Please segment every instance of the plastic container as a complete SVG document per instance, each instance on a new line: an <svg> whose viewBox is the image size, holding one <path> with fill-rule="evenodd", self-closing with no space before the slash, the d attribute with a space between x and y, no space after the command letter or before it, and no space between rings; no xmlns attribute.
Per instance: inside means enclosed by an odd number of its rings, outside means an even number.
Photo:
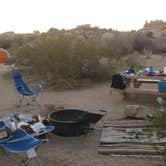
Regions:
<svg viewBox="0 0 166 166"><path fill-rule="evenodd" d="M154 74L154 70L152 66L148 67L148 74Z"/></svg>
<svg viewBox="0 0 166 166"><path fill-rule="evenodd" d="M95 124L97 121L101 119L103 115L94 113L89 113L91 112L81 110L73 109L64 109L62 110L55 111L51 112L48 116L48 119L51 124L55 126L56 129L54 131L55 134L62 136L79 136L83 134L86 134L90 128L91 124Z"/></svg>
<svg viewBox="0 0 166 166"><path fill-rule="evenodd" d="M164 66L163 73L166 74L166 66Z"/></svg>
<svg viewBox="0 0 166 166"><path fill-rule="evenodd" d="M0 49L0 64L6 63L7 61L7 51L5 49L1 48Z"/></svg>
<svg viewBox="0 0 166 166"><path fill-rule="evenodd" d="M158 86L159 92L166 92L166 81L164 80L162 80L158 82Z"/></svg>

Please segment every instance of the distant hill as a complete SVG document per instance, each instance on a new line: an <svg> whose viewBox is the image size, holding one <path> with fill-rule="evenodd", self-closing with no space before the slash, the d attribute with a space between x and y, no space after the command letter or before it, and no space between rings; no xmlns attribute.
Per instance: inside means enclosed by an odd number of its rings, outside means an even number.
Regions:
<svg viewBox="0 0 166 166"><path fill-rule="evenodd" d="M143 29L152 30L166 30L166 22L165 22L161 20L155 20L157 21L152 21L148 22L146 21L144 25Z"/></svg>
<svg viewBox="0 0 166 166"><path fill-rule="evenodd" d="M161 20L154 20L156 21L152 21L148 22L146 21L143 28L138 31L139 32L153 32L154 37L159 37L163 35L166 35L166 22Z"/></svg>

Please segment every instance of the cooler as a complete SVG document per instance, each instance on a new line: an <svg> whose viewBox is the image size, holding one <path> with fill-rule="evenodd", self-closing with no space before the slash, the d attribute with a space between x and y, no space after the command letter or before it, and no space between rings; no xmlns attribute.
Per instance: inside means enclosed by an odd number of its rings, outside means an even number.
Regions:
<svg viewBox="0 0 166 166"><path fill-rule="evenodd" d="M158 86L159 92L166 92L166 81L165 80L161 80L158 82Z"/></svg>

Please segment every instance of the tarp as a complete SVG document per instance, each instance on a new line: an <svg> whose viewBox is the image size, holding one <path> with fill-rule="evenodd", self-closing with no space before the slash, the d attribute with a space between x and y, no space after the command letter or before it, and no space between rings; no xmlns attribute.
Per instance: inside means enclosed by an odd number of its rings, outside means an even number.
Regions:
<svg viewBox="0 0 166 166"><path fill-rule="evenodd" d="M1 48L0 49L0 64L8 62L7 61L8 57L8 53L5 49Z"/></svg>

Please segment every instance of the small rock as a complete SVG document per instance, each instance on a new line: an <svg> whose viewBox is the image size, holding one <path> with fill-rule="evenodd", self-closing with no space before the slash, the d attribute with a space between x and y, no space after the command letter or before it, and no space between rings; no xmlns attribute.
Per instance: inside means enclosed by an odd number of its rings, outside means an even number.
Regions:
<svg viewBox="0 0 166 166"><path fill-rule="evenodd" d="M138 118L139 119L140 118L141 119L146 117L146 114L145 107L140 105L127 105L125 109L125 116L128 118Z"/></svg>

